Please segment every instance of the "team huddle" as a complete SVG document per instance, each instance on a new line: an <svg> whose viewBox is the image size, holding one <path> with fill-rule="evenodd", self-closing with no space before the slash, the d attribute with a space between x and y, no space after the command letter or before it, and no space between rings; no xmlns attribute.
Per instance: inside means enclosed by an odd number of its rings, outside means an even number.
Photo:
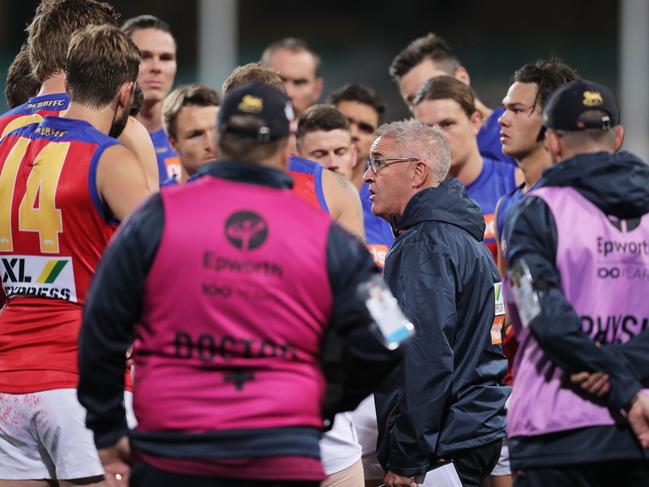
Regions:
<svg viewBox="0 0 649 487"><path fill-rule="evenodd" d="M257 62L236 67L218 90L198 83L174 87L177 43L167 22L148 14L119 23L117 11L100 0L42 0L27 28L27 38L7 73L6 96L11 109L0 117L0 486L308 486L339 487L649 485L649 344L649 306L645 296L649 250L649 165L622 149L624 131L614 94L557 59L537 60L516 69L497 109L485 107L470 86L470 77L446 41L432 33L416 39L395 56L388 70L413 118L385 123L385 106L373 88L353 82L331 91L322 104L321 57L302 39L286 38L268 45Z"/></svg>

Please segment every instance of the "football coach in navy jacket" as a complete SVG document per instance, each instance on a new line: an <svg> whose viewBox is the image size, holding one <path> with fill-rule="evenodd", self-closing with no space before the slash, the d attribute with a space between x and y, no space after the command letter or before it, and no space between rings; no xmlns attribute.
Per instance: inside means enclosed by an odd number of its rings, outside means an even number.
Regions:
<svg viewBox="0 0 649 487"><path fill-rule="evenodd" d="M375 394L379 434L378 453L388 487L413 485L417 477L446 462L452 461L464 486L479 486L497 462L505 432L505 403L511 389L501 384L508 365L502 351L501 329L504 312L499 275L483 239L485 225L479 205L467 197L463 185L456 179L447 179L450 163L449 144L438 128L424 125L412 119L381 126L372 147L365 179L369 184L373 212L391 223L396 239L386 258L385 278L408 319L415 325L416 333L404 361Z"/></svg>

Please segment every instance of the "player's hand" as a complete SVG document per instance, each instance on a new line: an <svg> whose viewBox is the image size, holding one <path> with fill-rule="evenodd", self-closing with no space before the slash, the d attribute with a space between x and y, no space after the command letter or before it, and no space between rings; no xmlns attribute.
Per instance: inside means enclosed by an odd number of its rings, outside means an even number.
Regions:
<svg viewBox="0 0 649 487"><path fill-rule="evenodd" d="M636 436L644 448L649 448L649 396L645 395L640 391L632 400L628 415L629 422Z"/></svg>
<svg viewBox="0 0 649 487"><path fill-rule="evenodd" d="M579 386L584 391L597 397L603 397L610 391L609 375L602 372L596 372L592 373L586 372L579 372L581 373L572 374L570 377L571 382Z"/></svg>
<svg viewBox="0 0 649 487"><path fill-rule="evenodd" d="M384 480L386 487L418 487L414 477L401 476L390 471L389 471L384 475Z"/></svg>
<svg viewBox="0 0 649 487"><path fill-rule="evenodd" d="M116 444L106 448L99 449L98 453L105 472L105 478L106 482L109 487L128 487L133 457L129 441L127 437L123 435Z"/></svg>

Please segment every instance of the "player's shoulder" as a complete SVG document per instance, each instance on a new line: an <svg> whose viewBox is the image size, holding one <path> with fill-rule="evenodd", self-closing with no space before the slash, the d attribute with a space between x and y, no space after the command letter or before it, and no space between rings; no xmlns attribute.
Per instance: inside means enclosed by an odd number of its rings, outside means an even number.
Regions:
<svg viewBox="0 0 649 487"><path fill-rule="evenodd" d="M106 147L102 154L101 159L102 161L107 160L116 161L118 162L126 160L137 160L135 154L128 148L114 139L112 139L112 143Z"/></svg>
<svg viewBox="0 0 649 487"><path fill-rule="evenodd" d="M345 192L349 194L358 196L358 191L350 180L343 176L332 171L326 170L322 170L322 180L323 186L332 188L332 189Z"/></svg>
<svg viewBox="0 0 649 487"><path fill-rule="evenodd" d="M53 112L59 112L68 108L69 104L69 96L65 93L57 93L55 94L51 94L32 97L22 104L15 107L0 115L0 119L16 115L25 115L37 113L42 111Z"/></svg>
<svg viewBox="0 0 649 487"><path fill-rule="evenodd" d="M499 160L486 157L483 157L484 164L489 167L493 177L505 178L509 179L513 176L516 170L515 166Z"/></svg>
<svg viewBox="0 0 649 487"><path fill-rule="evenodd" d="M308 160L300 157L292 153L289 158L289 171L292 172L315 174L319 172L323 172L321 165L313 161Z"/></svg>
<svg viewBox="0 0 649 487"><path fill-rule="evenodd" d="M151 141L151 135L140 121L135 117L129 115L125 128L120 137L125 136L131 139L136 139L147 140Z"/></svg>
<svg viewBox="0 0 649 487"><path fill-rule="evenodd" d="M39 135L53 137L59 136L60 140L72 142L87 143L101 147L108 148L117 145L122 145L118 140L106 134L87 121L78 119L69 118L54 116L47 116L39 125L39 127L36 131Z"/></svg>

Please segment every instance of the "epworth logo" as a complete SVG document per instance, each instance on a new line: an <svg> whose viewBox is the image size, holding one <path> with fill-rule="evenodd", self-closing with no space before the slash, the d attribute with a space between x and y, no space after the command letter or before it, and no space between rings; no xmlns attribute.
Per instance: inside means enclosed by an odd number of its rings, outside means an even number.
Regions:
<svg viewBox="0 0 649 487"><path fill-rule="evenodd" d="M235 247L244 251L253 250L263 245L267 238L268 234L268 223L258 214L251 211L239 211L229 216L225 225L225 235L229 242Z"/></svg>

